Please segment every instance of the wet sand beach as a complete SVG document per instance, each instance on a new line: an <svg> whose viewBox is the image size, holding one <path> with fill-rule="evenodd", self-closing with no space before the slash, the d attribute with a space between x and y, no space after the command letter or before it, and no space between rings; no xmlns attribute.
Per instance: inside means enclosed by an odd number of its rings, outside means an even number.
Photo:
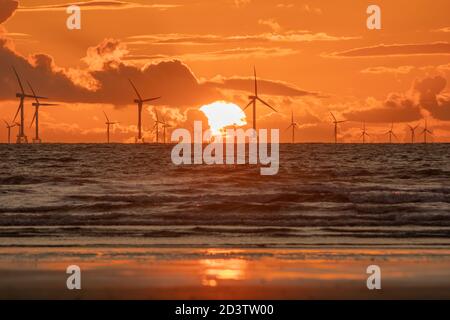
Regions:
<svg viewBox="0 0 450 320"><path fill-rule="evenodd" d="M0 299L164 299L380 299L450 299L450 249L399 249L385 248L345 249L341 248L273 249L227 249L199 248L195 249L157 248L64 248L1 248L0 253ZM379 265L382 271L382 290L368 290L366 284L366 267L373 264ZM70 291L66 287L66 267L73 264L78 265L82 273L82 289Z"/></svg>

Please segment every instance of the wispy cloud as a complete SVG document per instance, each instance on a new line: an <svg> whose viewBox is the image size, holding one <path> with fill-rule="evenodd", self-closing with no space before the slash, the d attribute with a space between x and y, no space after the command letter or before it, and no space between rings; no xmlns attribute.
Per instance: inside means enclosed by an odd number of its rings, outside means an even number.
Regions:
<svg viewBox="0 0 450 320"><path fill-rule="evenodd" d="M360 71L361 73L368 74L397 74L395 75L404 74L408 74L414 71L421 71L430 72L434 71L441 72L450 72L450 63L447 64L439 65L432 65L418 66L406 65L394 67L379 66L366 68Z"/></svg>
<svg viewBox="0 0 450 320"><path fill-rule="evenodd" d="M160 34L140 35L132 36L126 39L126 44L137 45L160 44L194 45L223 44L231 44L256 43L294 43L318 41L337 41L358 39L360 37L348 36L334 36L323 32L317 33L313 33L303 30L296 31L291 31L280 33L267 33L252 35L240 35L224 36L208 34L204 35L194 34Z"/></svg>
<svg viewBox="0 0 450 320"><path fill-rule="evenodd" d="M259 58L264 58L279 57L297 54L299 51L294 49L277 47L273 48L255 47L249 48L237 48L213 51L209 51L198 53L189 53L174 55L127 55L123 60L145 63L154 62L158 60L177 59L184 61L212 61L236 59Z"/></svg>
<svg viewBox="0 0 450 320"><path fill-rule="evenodd" d="M413 66L406 66L392 67L378 66L376 67L371 67L364 69L360 71L361 73L372 74L407 74L416 68Z"/></svg>
<svg viewBox="0 0 450 320"><path fill-rule="evenodd" d="M178 4L147 4L124 1L113 1L90 1L70 3L50 5L24 6L20 6L18 10L23 12L40 11L55 11L64 10L71 5L76 5L85 10L118 10L140 8L144 8L164 10L172 8L182 6Z"/></svg>
<svg viewBox="0 0 450 320"><path fill-rule="evenodd" d="M251 0L234 0L233 2L235 7L239 8L242 7L243 7L251 3Z"/></svg>
<svg viewBox="0 0 450 320"><path fill-rule="evenodd" d="M437 29L431 31L435 32L441 32L450 33L450 27L444 27L442 28Z"/></svg>
<svg viewBox="0 0 450 320"><path fill-rule="evenodd" d="M261 25L268 26L272 31L277 32L281 30L281 26L273 19L261 19L257 22Z"/></svg>
<svg viewBox="0 0 450 320"><path fill-rule="evenodd" d="M305 4L301 6L302 11L309 13L313 13L318 15L322 14L322 9L318 8L319 7L314 7L307 4Z"/></svg>
<svg viewBox="0 0 450 320"><path fill-rule="evenodd" d="M435 42L433 43L411 44L393 44L389 45L381 44L374 46L350 49L350 50L332 53L324 56L333 57L341 57L345 58L360 57L373 57L396 56L423 55L446 55L450 54L450 42Z"/></svg>

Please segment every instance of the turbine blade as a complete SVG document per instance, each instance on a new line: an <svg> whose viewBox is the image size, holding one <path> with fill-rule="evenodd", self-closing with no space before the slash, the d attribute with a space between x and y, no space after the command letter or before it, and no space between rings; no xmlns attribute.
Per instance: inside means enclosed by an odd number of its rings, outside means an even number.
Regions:
<svg viewBox="0 0 450 320"><path fill-rule="evenodd" d="M144 102L149 102L157 100L161 98L162 97L154 97L156 98L151 98L143 100L141 101Z"/></svg>
<svg viewBox="0 0 450 320"><path fill-rule="evenodd" d="M14 66L12 67L13 69L19 84L22 94L25 94L24 89L19 76Z"/></svg>
<svg viewBox="0 0 450 320"><path fill-rule="evenodd" d="M258 94L257 78L256 73L256 68L254 65L254 78L255 92L255 96L259 95Z"/></svg>
<svg viewBox="0 0 450 320"><path fill-rule="evenodd" d="M41 103L38 105L43 106L59 106L59 104L47 103L41 104Z"/></svg>
<svg viewBox="0 0 450 320"><path fill-rule="evenodd" d="M285 130L286 131L290 129L293 125L292 124L288 126Z"/></svg>
<svg viewBox="0 0 450 320"><path fill-rule="evenodd" d="M108 123L110 122L108 117L106 113L103 111L103 112Z"/></svg>
<svg viewBox="0 0 450 320"><path fill-rule="evenodd" d="M20 104L16 112L15 117L14 117L13 121L14 123L18 115L21 108Z"/></svg>
<svg viewBox="0 0 450 320"><path fill-rule="evenodd" d="M27 81L27 83L30 89L34 96L35 100L38 105L40 104L37 96L36 95L36 94L34 90L29 81Z"/></svg>
<svg viewBox="0 0 450 320"><path fill-rule="evenodd" d="M251 99L251 100L248 104L243 110L245 111L254 101L254 99Z"/></svg>
<svg viewBox="0 0 450 320"><path fill-rule="evenodd" d="M330 113L331 115L334 120L334 122L337 122L337 120L333 113L331 111Z"/></svg>
<svg viewBox="0 0 450 320"><path fill-rule="evenodd" d="M35 121L36 117L38 111L36 110L33 117L32 121L30 125L30 129L31 128Z"/></svg>
<svg viewBox="0 0 450 320"><path fill-rule="evenodd" d="M268 107L274 111L278 113L278 111L263 100L258 97L256 97L256 99Z"/></svg>
<svg viewBox="0 0 450 320"><path fill-rule="evenodd" d="M9 125L7 121L5 120L3 120L7 127L9 127Z"/></svg>
<svg viewBox="0 0 450 320"><path fill-rule="evenodd" d="M28 98L32 98L37 99L35 98L42 99L48 99L47 97L32 95L25 94L24 96Z"/></svg>
<svg viewBox="0 0 450 320"><path fill-rule="evenodd" d="M134 84L131 80L132 79L128 79L136 94L140 101L142 101L142 99L137 89Z"/></svg>

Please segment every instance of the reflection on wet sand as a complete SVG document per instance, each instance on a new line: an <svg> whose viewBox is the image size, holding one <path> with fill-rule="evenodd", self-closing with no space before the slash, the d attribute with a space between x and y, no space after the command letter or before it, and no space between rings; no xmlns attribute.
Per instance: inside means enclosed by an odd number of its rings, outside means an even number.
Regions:
<svg viewBox="0 0 450 320"><path fill-rule="evenodd" d="M250 299L383 298L437 298L450 297L450 249L391 249L387 248L371 249L246 249L210 249L106 248L0 248L0 298L50 298L181 299ZM77 292L66 290L66 267L71 264L80 265L82 272L82 290ZM382 290L377 292L366 290L366 267L377 263L382 269Z"/></svg>
<svg viewBox="0 0 450 320"><path fill-rule="evenodd" d="M220 259L216 260L208 259L198 261L204 266L204 274L202 280L202 285L214 287L218 285L220 281L225 280L233 280L237 281L245 279L245 274L247 266L247 261L238 259Z"/></svg>

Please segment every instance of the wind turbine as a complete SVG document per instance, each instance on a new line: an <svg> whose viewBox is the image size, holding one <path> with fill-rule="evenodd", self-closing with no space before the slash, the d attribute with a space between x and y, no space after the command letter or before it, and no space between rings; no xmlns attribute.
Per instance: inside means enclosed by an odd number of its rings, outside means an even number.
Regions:
<svg viewBox="0 0 450 320"><path fill-rule="evenodd" d="M107 125L107 142L109 145L110 141L110 126L117 124L119 122L111 122L108 117L106 113L103 110L103 112L105 116L106 120L105 124Z"/></svg>
<svg viewBox="0 0 450 320"><path fill-rule="evenodd" d="M5 120L3 120L6 125L6 127L8 131L8 144L12 143L11 142L11 129L17 126L21 126L17 123L15 123L11 125Z"/></svg>
<svg viewBox="0 0 450 320"><path fill-rule="evenodd" d="M415 141L415 131L419 126L419 124L418 124L414 127L408 124L408 126L411 132L411 143L414 143Z"/></svg>
<svg viewBox="0 0 450 320"><path fill-rule="evenodd" d="M266 102L259 97L258 94L258 88L256 72L256 68L254 66L254 95L252 95L248 97L250 101L246 107L243 109L245 110L251 105L253 105L253 128L256 133L256 102L258 101L271 109L276 112L279 112L271 106Z"/></svg>
<svg viewBox="0 0 450 320"><path fill-rule="evenodd" d="M153 129L156 133L156 143L159 143L159 124L160 124L164 125L165 123L159 120L159 118L157 110L155 108L155 112L156 120L154 120L155 123ZM164 131L165 133L165 130ZM165 141L165 138L164 139Z"/></svg>
<svg viewBox="0 0 450 320"><path fill-rule="evenodd" d="M170 128L171 127L165 120L163 116L162 119L163 119L161 123L162 123L163 129L163 143L166 144L166 128Z"/></svg>
<svg viewBox="0 0 450 320"><path fill-rule="evenodd" d="M134 103L136 103L138 107L138 137L136 138L136 142L143 142L142 133L142 111L143 103L148 102L154 101L161 98L162 97L157 97L153 98L143 99L136 88L130 78L129 81L135 92L138 98L134 100Z"/></svg>
<svg viewBox="0 0 450 320"><path fill-rule="evenodd" d="M13 121L14 123L20 111L20 118L19 133L17 137L17 143L28 143L28 140L26 134L25 136L24 127L24 104L25 98L33 98L48 99L44 97L39 97L26 94L19 76L15 68L13 66L12 68L15 74L21 91L20 93L16 93L16 97L21 99L20 100L19 106L18 108Z"/></svg>
<svg viewBox="0 0 450 320"><path fill-rule="evenodd" d="M40 102L34 91L32 86L31 86L30 82L27 81L27 83L34 96L35 100L36 101L32 104L35 108L35 112L30 126L31 127L35 121L35 138L33 138L33 143L41 143L41 140L39 136L39 108L42 106L56 106L59 104L45 103L40 103Z"/></svg>
<svg viewBox="0 0 450 320"><path fill-rule="evenodd" d="M338 121L332 112L330 112L331 115L333 119L334 127L335 143L336 145L337 143L338 128L338 124L346 122L348 120L344 120Z"/></svg>
<svg viewBox="0 0 450 320"><path fill-rule="evenodd" d="M292 126L292 143L295 143L295 129L298 129L298 125L294 120L294 114L292 109L291 114L291 122L289 126L288 126L286 130L290 129Z"/></svg>
<svg viewBox="0 0 450 320"><path fill-rule="evenodd" d="M394 123L392 123L391 128L388 132L385 133L388 134L389 134L389 143L392 143L392 136L394 136L398 141L398 139L394 132L393 131Z"/></svg>
<svg viewBox="0 0 450 320"><path fill-rule="evenodd" d="M362 132L360 138L364 139L363 140L363 144L365 144L365 139L366 135L367 137L371 136L367 133L366 128L366 127L365 123L363 123L363 127Z"/></svg>
<svg viewBox="0 0 450 320"><path fill-rule="evenodd" d="M427 124L427 120L425 120L425 126L421 134L425 135L424 136L424 142L426 145L427 141L427 134L433 135L431 131L428 128Z"/></svg>

